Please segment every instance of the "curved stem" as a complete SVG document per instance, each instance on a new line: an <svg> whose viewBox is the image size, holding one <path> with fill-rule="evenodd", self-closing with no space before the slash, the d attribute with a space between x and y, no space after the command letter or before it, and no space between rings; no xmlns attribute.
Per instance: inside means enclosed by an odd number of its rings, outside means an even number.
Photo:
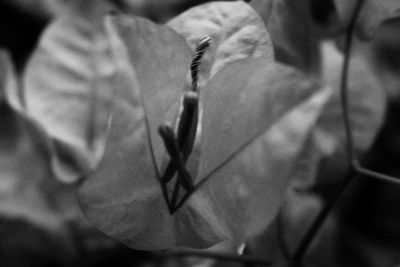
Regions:
<svg viewBox="0 0 400 267"><path fill-rule="evenodd" d="M358 0L355 8L353 12L352 18L349 24L348 28L346 32L344 48L344 59L341 76L340 90L342 113L344 124L346 139L346 147L347 151L348 161L352 167L357 165L355 156L353 136L351 128L350 116L348 96L348 81L350 62L350 58L352 45L353 35L359 14L365 0Z"/></svg>
<svg viewBox="0 0 400 267"><path fill-rule="evenodd" d="M319 213L297 248L290 262L293 266L297 266L301 265L303 258L318 232L338 200L342 194L358 174L357 170L352 166L359 166L355 159L354 145L349 114L348 95L348 78L353 35L358 17L364 2L364 0L358 0L352 14L351 20L346 31L344 53L344 59L341 76L341 82L340 86L341 94L341 100L345 132L347 142L346 145L349 167L350 167L347 177L340 185L334 194L328 201L324 207Z"/></svg>
<svg viewBox="0 0 400 267"><path fill-rule="evenodd" d="M220 253L208 251L190 250L173 250L161 255L160 254L161 258L186 258L190 257L201 258L205 258L226 261L231 262L248 264L260 266L270 266L274 263L268 260L251 257L247 256L227 254Z"/></svg>
<svg viewBox="0 0 400 267"><path fill-rule="evenodd" d="M357 173L353 171L350 171L346 178L342 182L339 187L320 212L315 219L303 239L302 239L291 260L291 266L301 266L301 263L307 251L318 232L333 208L337 201L341 196L342 194L355 178L358 177Z"/></svg>

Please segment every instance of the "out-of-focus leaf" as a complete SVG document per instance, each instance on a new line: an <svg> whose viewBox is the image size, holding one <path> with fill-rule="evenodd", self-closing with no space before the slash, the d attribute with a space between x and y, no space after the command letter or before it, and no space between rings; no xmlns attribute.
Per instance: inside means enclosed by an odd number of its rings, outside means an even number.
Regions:
<svg viewBox="0 0 400 267"><path fill-rule="evenodd" d="M324 183L324 177L320 175L321 167L324 163L322 159L324 155L332 153L332 144L321 138L320 134L317 130L317 124L306 140L295 164L290 174L291 180L288 185L280 211L271 227L259 236L251 240L249 245L253 254L262 257L266 257L276 263L276 266L289 266L288 263L293 254L314 220L319 211L323 208L324 202L322 197L314 192L318 178ZM326 233L330 238L335 225L330 217L324 224L321 230L316 237L310 248L305 261L308 266L318 266L315 262L315 255L318 262L325 257L329 257L333 255L332 247L336 240L330 239L328 243L326 240ZM334 266L336 258L329 258L329 266ZM309 261L308 256L311 252L313 259ZM318 252L316 255L313 253L315 248ZM330 169L329 172L334 172L334 169Z"/></svg>
<svg viewBox="0 0 400 267"><path fill-rule="evenodd" d="M310 137L305 146L298 161L294 167L292 173L292 180L288 191L287 192L285 202L282 206L282 209L280 215L280 224L281 229L280 233L282 240L283 249L287 254L291 255L297 247L299 240L301 240L315 218L316 213L324 206L322 200L317 196L307 193L307 189L315 183L315 179L318 175L320 160L320 156L324 151L318 146L322 145L317 143L318 139L315 134L311 134Z"/></svg>
<svg viewBox="0 0 400 267"><path fill-rule="evenodd" d="M7 261L14 262L21 260L20 264L25 261L31 260L35 257L44 261L54 257L46 254L50 245L55 252L60 252L58 262L73 260L77 255L65 219L65 215L79 212L77 204L73 199L72 188L58 184L54 179L48 164L49 160L44 137L38 129L9 106L5 99L1 97L0 102L0 215L0 226L2 230L1 239L1 264L8 265ZM8 98L8 92L16 92L16 79L12 64L5 51L1 51L0 63L1 69L0 89ZM14 225L13 231L7 233L8 225ZM63 257L59 247L63 247ZM18 260L18 255L26 258ZM31 238L29 241L23 238Z"/></svg>
<svg viewBox="0 0 400 267"><path fill-rule="evenodd" d="M400 42L400 17L383 23L370 42L368 42L369 46L368 53L374 72L380 77L383 82L388 95L389 101L393 101L395 102L400 101L400 92L398 89L400 82L400 76L398 75L400 70L400 46L398 45ZM393 139L389 142L395 142Z"/></svg>
<svg viewBox="0 0 400 267"><path fill-rule="evenodd" d="M0 101L7 101L8 95L12 92L17 92L17 80L15 76L15 71L13 65L12 65L10 57L7 51L0 49L0 87L1 85L0 92Z"/></svg>
<svg viewBox="0 0 400 267"><path fill-rule="evenodd" d="M30 14L36 17L43 19L48 19L60 16L68 12L83 12L88 14L94 10L104 9L105 6L107 10L108 9L114 6L113 1L105 0L88 0L84 1L78 0L5 0L7 5L11 5L25 13Z"/></svg>
<svg viewBox="0 0 400 267"><path fill-rule="evenodd" d="M35 264L54 266L75 266L89 259L92 264L101 250L101 257L110 259L110 255L117 250L116 242L108 238L95 229L83 216L78 205L76 197L76 185L65 185L55 179L50 166L50 157L48 149L47 136L37 124L31 121L14 110L8 105L13 97L18 104L19 96L13 96L9 93L18 93L15 74L13 70L13 66L6 52L1 49L0 54L0 96L4 92L8 100L8 104L2 96L0 101L0 232L0 266L31 266ZM85 249L85 254L81 254L81 249Z"/></svg>
<svg viewBox="0 0 400 267"><path fill-rule="evenodd" d="M297 217L309 218L315 216L320 209L314 207L313 201L326 194L319 195L321 191L330 195L342 180L347 171L346 152L346 138L344 133L343 118L340 101L340 79L343 57L331 43L325 43L323 47L324 61L324 74L327 84L334 89L334 94L322 113L313 131L313 137L308 148L308 163L303 166L299 165L297 169L293 174L294 178L289 188L288 199L282 214L282 222L286 225L283 232L294 233L286 235L286 245L293 248L293 244L297 244L302 237L295 233L300 232L304 233L311 223L303 223L300 230ZM368 65L360 55L354 55L351 59L349 77L349 111L355 149L359 156L369 149L377 134L382 124L385 112L386 102L386 96L383 86L375 76ZM295 215L295 209L300 206L306 206L302 215ZM315 215L306 214L307 210ZM308 168L308 172L301 171ZM317 254L322 252L318 250Z"/></svg>
<svg viewBox="0 0 400 267"><path fill-rule="evenodd" d="M5 0L5 1L19 9L29 14L29 13L37 17L44 18L48 19L49 18L58 13L59 13L61 7L65 7L68 1L58 0L54 1L42 0Z"/></svg>
<svg viewBox="0 0 400 267"><path fill-rule="evenodd" d="M285 200L283 204L277 220L277 237L279 244L280 257L279 262L285 262L292 256L324 205L323 196L314 192L319 183L324 183L324 170L322 170L324 165L324 156L332 151L332 146L323 139L318 131L313 129L293 169L291 173L292 180L289 184ZM329 258L329 266L336 266L336 258L332 247L336 245L335 240L331 237L336 228L334 217L330 216L325 222L320 231L311 245L305 259L306 266L317 266L326 259ZM257 253L261 252L260 248L257 248ZM329 172L334 172L334 169L330 169ZM317 125L315 129L319 129ZM338 181L342 177L338 177Z"/></svg>
<svg viewBox="0 0 400 267"><path fill-rule="evenodd" d="M79 15L67 15L60 18L50 25L43 35L35 52L27 65L23 83L22 104L13 106L22 106L23 111L41 127L46 131L49 136L54 156L52 157L54 170L61 180L70 182L74 181L95 167L103 152L108 118L110 113L111 105L109 101L113 86L112 82L115 71L109 55L108 43L100 27L94 23Z"/></svg>
<svg viewBox="0 0 400 267"><path fill-rule="evenodd" d="M213 77L201 91L201 100L203 112L201 120L201 140L198 150L200 162L188 169L192 175L197 190L188 198L186 203L172 215L168 210L157 175L169 158L161 144L161 139L155 132L162 122L173 122L180 98L179 89L183 87L189 65L188 58L181 55L185 48L184 40L168 28L157 26L138 18L122 18L114 21L110 28L110 38L115 46L115 59L119 68L118 101L114 112L105 154L98 169L84 181L80 189L80 201L87 217L104 232L133 248L148 249L160 249L180 245L200 248L209 246L226 239L242 240L262 230L274 218L287 183L288 173L302 147L303 143L329 96L329 90L320 90L320 85L303 74L273 62L270 56L241 60L228 65ZM155 160L151 161L153 149ZM171 83L164 82L167 76Z"/></svg>
<svg viewBox="0 0 400 267"><path fill-rule="evenodd" d="M303 148L302 153L291 174L292 179L288 186L286 197L274 229L277 233L267 232L253 243L255 253L262 255L266 245L261 242L271 243L271 237L279 246L278 261L283 261L292 255L324 204L324 200L330 197L344 177L347 171L346 152L346 145L340 99L340 75L342 70L343 56L331 43L325 43L322 50L323 54L324 78L327 85L333 88L334 92L332 97L322 112L306 143ZM383 87L360 54L352 55L349 76L349 111L356 152L360 156L370 148L383 122L386 104L386 95ZM350 260L337 256L338 251L343 249L335 247L339 244L337 236L343 234L338 232L337 214L334 210L316 237L307 254L305 260L306 266L320 266L324 264L328 266L345 266L343 262L352 262Z"/></svg>
<svg viewBox="0 0 400 267"><path fill-rule="evenodd" d="M383 21L393 18L400 17L400 2L397 0L364 0L362 8L358 19L357 26L359 31L363 37L369 38L373 36L376 31L378 27ZM344 1L338 0L334 0L339 15L345 25L348 25L354 12L356 5L359 0L350 0Z"/></svg>
<svg viewBox="0 0 400 267"><path fill-rule="evenodd" d="M378 266L395 266L400 262L398 241L400 237L399 225L400 217L398 212L399 208L399 187L387 182L365 178L358 179L349 190L341 204L341 219L338 249L343 256L343 262L349 265ZM396 177L400 176L399 161L399 131L400 127L399 114L399 90L400 83L399 60L400 56L399 37L399 24L400 18L397 19L385 22L374 35L373 39L367 43L370 49L369 53L373 58L373 69L381 79L388 95L387 100L387 108L384 124L375 143L368 155L371 169Z"/></svg>
<svg viewBox="0 0 400 267"><path fill-rule="evenodd" d="M360 54L356 54L351 57L350 62L348 95L349 101L349 112L356 153L360 155L368 149L371 145L382 124L384 118L386 105L386 93L382 83L373 72L365 59ZM334 88L334 95L327 105L318 122L316 130L319 132L319 137L325 139L324 143L333 145L330 157L333 160L326 164L333 164L331 167L337 171L346 169L345 155L346 151L346 139L344 131L340 94L340 84L342 65L344 58L342 54L330 43L325 43L323 46L324 64L323 62L325 80L328 85ZM332 178L335 182L340 176L337 172ZM325 182L329 174L329 170L325 175Z"/></svg>
<svg viewBox="0 0 400 267"><path fill-rule="evenodd" d="M160 23L165 22L169 20L183 12L191 7L209 2L218 1L222 0L165 0L161 1L157 0L119 0L117 2L119 7L126 12L129 12L139 16L145 17L152 20ZM224 0L227 1L237 1L235 0Z"/></svg>
<svg viewBox="0 0 400 267"><path fill-rule="evenodd" d="M220 70L227 64L236 60L249 57L258 57L262 55L273 57L273 52L271 40L262 20L256 12L247 4L241 1L233 3L227 2L215 2L197 6L185 12L166 24L171 27L186 38L191 48L194 49L197 44L204 36L208 36L212 38L212 45L202 62L200 73L202 80L201 84L203 84Z"/></svg>
<svg viewBox="0 0 400 267"><path fill-rule="evenodd" d="M8 91L16 91L17 84L15 75L11 61L6 51L1 50L0 65L1 70L0 89L1 94L0 105L1 112L0 117L0 134L1 138L0 147L0 167L1 171L0 180L0 196L2 199L0 207L0 213L13 214L28 214L35 216L35 209L30 210L26 208L25 212L18 212L20 205L15 205L16 202L25 203L35 206L40 206L44 201L41 197L38 191L40 182L51 175L46 163L47 157L46 150L40 148L41 141L40 136L36 134L27 122L8 106L5 98ZM46 219L36 215L39 221L42 220L43 224L46 225ZM51 220L47 220L48 225L52 225Z"/></svg>
<svg viewBox="0 0 400 267"><path fill-rule="evenodd" d="M320 59L318 47L318 38L316 30L311 19L310 7L309 0L298 1L284 0L256 0L251 2L252 7L260 14L271 36L272 41L274 45L276 60L296 67L304 71L313 73L318 72L320 65Z"/></svg>

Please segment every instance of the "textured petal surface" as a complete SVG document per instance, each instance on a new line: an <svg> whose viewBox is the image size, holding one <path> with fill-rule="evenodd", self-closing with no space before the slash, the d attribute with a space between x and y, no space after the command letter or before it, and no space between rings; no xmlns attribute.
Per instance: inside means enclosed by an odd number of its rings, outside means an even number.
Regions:
<svg viewBox="0 0 400 267"><path fill-rule="evenodd" d="M99 169L84 181L80 190L80 200L87 217L104 232L123 242L132 248L145 249L161 249L174 246L207 247L226 239L240 240L261 230L275 215L281 200L280 196L287 182L286 172L281 171L284 166L289 169L329 95L327 90L320 91L318 83L310 82L307 77L285 67L273 64L268 56L254 60L245 60L230 64L223 71L219 72L205 89L202 101L213 102L205 105L204 122L207 126L213 119L222 120L227 113L217 114L221 110L213 107L220 100L225 99L222 106L238 111L238 121L232 125L232 134L241 127L249 127L248 131L239 131L242 135L225 136L231 140L229 144L221 143L211 147L206 146L208 156L225 150L225 145L233 146L232 155L221 155L230 158L225 160L223 166L217 170L210 166L203 171L207 174L207 181L198 177L197 189L180 209L172 215L168 211L154 167L148 141L148 129L144 122L145 110L139 101L124 104L125 96L115 108L106 152ZM212 132L216 135L206 134L210 139L202 138L201 143L214 143L212 139L225 134L220 125ZM118 80L125 84L119 88L128 88L136 83L131 74ZM286 79L290 76L294 81L280 86L273 82L276 75ZM124 61L129 57L121 55L117 60ZM237 213L238 204L243 209L243 213ZM233 122L228 115L226 126ZM252 115L256 118L243 124ZM123 109L131 110L130 117ZM286 118L285 114L290 110L294 110ZM243 98L234 98L242 92ZM160 101L149 97L148 101ZM135 76L135 66L131 70ZM125 68L129 68L129 64L124 64ZM155 104L151 102L147 108Z"/></svg>
<svg viewBox="0 0 400 267"><path fill-rule="evenodd" d="M205 36L210 36L213 40L212 45L202 62L200 73L203 78L203 86L205 81L213 76L227 64L236 60L251 57L258 57L262 55L266 56L273 57L272 43L262 20L256 12L247 4L241 1L234 2L236 3L220 2L216 2L205 4L192 8L170 21L168 25L186 38L191 48L194 49L197 43Z"/></svg>

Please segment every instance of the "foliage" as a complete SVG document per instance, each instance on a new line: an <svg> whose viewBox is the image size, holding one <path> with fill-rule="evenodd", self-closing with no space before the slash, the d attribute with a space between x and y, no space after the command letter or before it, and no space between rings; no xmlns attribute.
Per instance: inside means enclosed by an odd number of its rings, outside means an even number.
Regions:
<svg viewBox="0 0 400 267"><path fill-rule="evenodd" d="M400 16L400 5L398 1L392 0L379 1L375 0L365 0L359 17L357 25L361 34L366 37L371 37L377 30L379 25L384 21L393 18ZM350 21L352 14L358 3L355 0L351 1L344 1L334 0L339 16L342 20L345 25Z"/></svg>
<svg viewBox="0 0 400 267"><path fill-rule="evenodd" d="M370 230L354 231L358 222L351 213L364 205L365 187L371 192L387 187L382 180L398 183L399 168L394 167L398 154L386 137L393 142L397 122L392 116L398 101L395 61L383 62L390 39L384 38L385 21L392 22L399 16L400 4L393 0L316 1L253 0L250 5L242 1L202 3L165 1L156 10L154 1L87 1L57 2L68 7L66 11L44 3L37 14L54 17L40 36L37 46L20 72L16 73L7 51L3 50L0 59L1 80L0 105L2 111L0 133L5 141L1 143L0 164L3 172L0 178L1 218L27 221L32 234L50 233L51 238L43 243L43 248L54 242L68 248L69 259L61 260L68 266L79 260L76 239L70 231L78 231L80 240L95 227L133 249L156 250L176 247L205 248L230 239L229 250L234 250L238 243L247 243L250 253L275 261L276 266L355 266L393 266L397 260L396 253L386 252L386 257L374 256L388 246L395 252L400 248L371 235ZM396 218L374 210L386 221L382 233L392 233ZM342 234L349 235L356 252L344 251ZM362 240L379 240L374 250ZM374 193L384 206L391 201ZM110 241L96 232L94 239ZM82 218L77 202L82 211L92 226Z"/></svg>

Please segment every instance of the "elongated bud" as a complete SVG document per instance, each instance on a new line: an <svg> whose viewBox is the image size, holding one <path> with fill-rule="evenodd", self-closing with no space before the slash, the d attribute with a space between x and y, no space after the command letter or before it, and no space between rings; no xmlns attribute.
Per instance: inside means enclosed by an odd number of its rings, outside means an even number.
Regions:
<svg viewBox="0 0 400 267"><path fill-rule="evenodd" d="M184 93L184 97L183 102L184 106L192 106L197 105L199 100L198 93L192 91L188 91Z"/></svg>
<svg viewBox="0 0 400 267"><path fill-rule="evenodd" d="M189 174L186 169L185 165L178 147L177 142L174 131L170 125L166 124L161 124L158 129L161 136L164 142L166 149L172 160L175 164L177 168L178 172L178 178L183 187L188 191L193 190L194 186L191 178Z"/></svg>
<svg viewBox="0 0 400 267"><path fill-rule="evenodd" d="M166 146L167 150L168 150L170 149L168 148L173 146L174 134L173 130L171 126L167 124L161 124L158 129L159 133L163 140Z"/></svg>
<svg viewBox="0 0 400 267"><path fill-rule="evenodd" d="M199 72L201 61L202 58L207 49L210 47L212 39L208 36L207 36L202 39L201 39L196 48L191 65L190 70L191 68L192 84L192 91L197 91Z"/></svg>

